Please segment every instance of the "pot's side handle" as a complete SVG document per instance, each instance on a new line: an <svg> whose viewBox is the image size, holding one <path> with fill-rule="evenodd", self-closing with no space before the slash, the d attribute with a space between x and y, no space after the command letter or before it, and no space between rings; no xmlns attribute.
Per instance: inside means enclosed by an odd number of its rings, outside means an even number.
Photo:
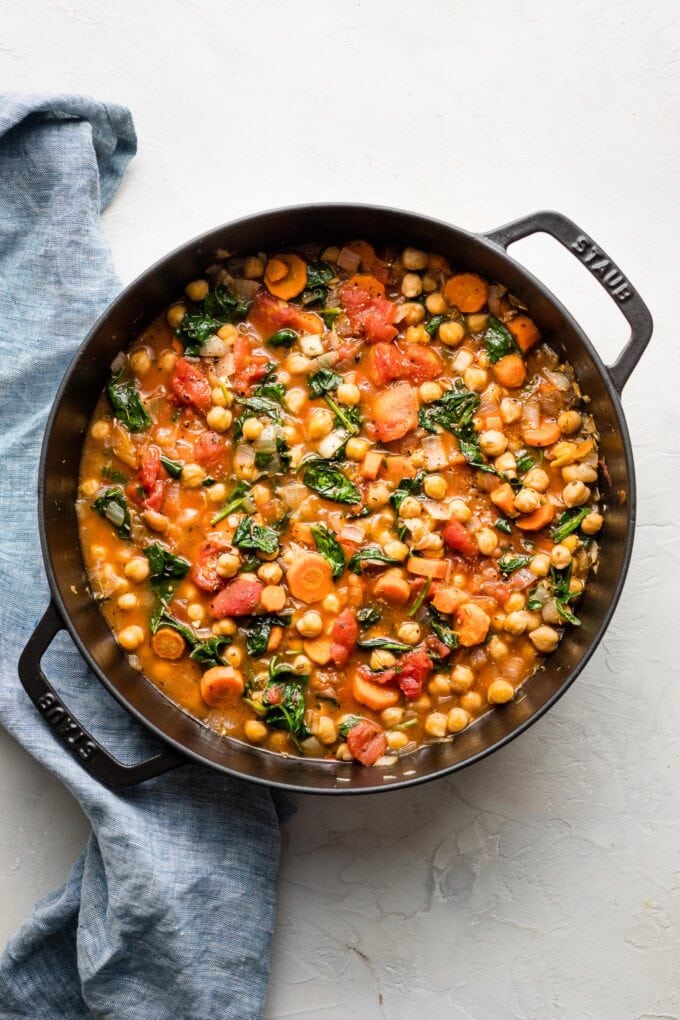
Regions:
<svg viewBox="0 0 680 1020"><path fill-rule="evenodd" d="M166 749L148 760L129 766L120 762L107 752L98 742L72 715L50 683L41 666L43 656L56 635L65 626L54 603L50 603L19 658L18 670L21 683L31 699L60 741L73 757L96 778L107 785L125 787L137 784L186 763L188 759L173 750Z"/></svg>
<svg viewBox="0 0 680 1020"><path fill-rule="evenodd" d="M614 364L608 368L613 384L620 393L647 346L652 335L653 323L649 310L635 289L614 261L585 232L566 216L554 211L539 211L488 232L482 236L506 249L513 242L538 232L545 232L554 238L583 263L588 270L613 299L630 325L631 333L628 342Z"/></svg>

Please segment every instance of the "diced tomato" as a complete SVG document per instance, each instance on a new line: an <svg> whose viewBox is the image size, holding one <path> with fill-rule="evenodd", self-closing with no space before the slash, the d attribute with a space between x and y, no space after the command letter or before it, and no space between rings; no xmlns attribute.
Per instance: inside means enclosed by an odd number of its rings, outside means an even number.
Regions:
<svg viewBox="0 0 680 1020"><path fill-rule="evenodd" d="M170 382L170 387L178 403L194 407L200 411L207 412L211 406L211 388L206 378L198 366L191 363L185 358L180 358Z"/></svg>
<svg viewBox="0 0 680 1020"><path fill-rule="evenodd" d="M316 314L303 311L297 306L278 299L263 290L255 295L248 317L265 341L281 328L292 328L302 333L322 334L323 330L323 322Z"/></svg>
<svg viewBox="0 0 680 1020"><path fill-rule="evenodd" d="M249 615L258 605L261 593L264 586L260 580L238 577L218 593L211 602L210 607L212 614L217 618L222 618L228 616L240 616Z"/></svg>
<svg viewBox="0 0 680 1020"><path fill-rule="evenodd" d="M165 488L165 484L162 479L157 479L147 497L143 502L144 508L159 511L163 503Z"/></svg>
<svg viewBox="0 0 680 1020"><path fill-rule="evenodd" d="M475 556L478 551L477 546L472 536L466 528L458 521L454 519L447 524L442 533L442 537L445 545L451 550L469 558Z"/></svg>
<svg viewBox="0 0 680 1020"><path fill-rule="evenodd" d="M358 625L352 608L347 608L338 615L331 632L331 643L330 650L331 658L335 665L340 667L346 664L356 644L358 636Z"/></svg>
<svg viewBox="0 0 680 1020"><path fill-rule="evenodd" d="M154 486L158 478L161 462L160 463L161 451L156 445L149 445L145 450L143 454L139 475L140 481L145 490L150 493Z"/></svg>
<svg viewBox="0 0 680 1020"><path fill-rule="evenodd" d="M248 337L239 334L234 343L233 349L234 359L234 372L235 376L234 387L241 395L248 395L253 383L260 381L267 373L270 362L267 356L253 353Z"/></svg>
<svg viewBox="0 0 680 1020"><path fill-rule="evenodd" d="M377 439L383 442L388 442L401 438L418 425L418 406L415 389L406 382L399 382L384 390L378 392L373 399L373 415L375 422L375 432Z"/></svg>
<svg viewBox="0 0 680 1020"><path fill-rule="evenodd" d="M439 378L445 370L444 363L436 351L426 345L409 343L402 343L401 350L409 368L409 377L418 383Z"/></svg>
<svg viewBox="0 0 680 1020"><path fill-rule="evenodd" d="M195 443L193 455L194 461L210 471L214 471L221 467L223 459L225 455L225 444L224 439L219 436L219 434L212 431L203 431Z"/></svg>
<svg viewBox="0 0 680 1020"><path fill-rule="evenodd" d="M399 658L397 670L397 681L400 688L407 698L414 699L420 696L427 678L433 667L431 659L423 649L419 649L407 653Z"/></svg>
<svg viewBox="0 0 680 1020"><path fill-rule="evenodd" d="M347 738L347 745L353 756L362 764L368 766L372 765L384 755L387 746L386 737L380 726L370 720L362 720L350 729Z"/></svg>
<svg viewBox="0 0 680 1020"><path fill-rule="evenodd" d="M357 341L349 340L343 340L335 349L339 357L338 365L351 362L354 360L358 353L358 349L360 345Z"/></svg>
<svg viewBox="0 0 680 1020"><path fill-rule="evenodd" d="M447 645L434 635L429 635L425 642L428 649L436 659L445 659L450 655L452 650Z"/></svg>
<svg viewBox="0 0 680 1020"><path fill-rule="evenodd" d="M484 581L480 586L480 591L491 596L497 601L502 604L506 602L512 592L511 587L506 583L500 580Z"/></svg>
<svg viewBox="0 0 680 1020"><path fill-rule="evenodd" d="M394 325L397 314L397 305L385 298L376 296L360 286L347 284L340 289L340 298L345 309L353 332L371 342L389 342L397 336L398 331Z"/></svg>
<svg viewBox="0 0 680 1020"><path fill-rule="evenodd" d="M140 468L136 480L131 481L126 485L125 492L129 501L145 509L160 510L165 495L165 482L158 477L160 469L160 448L150 444L144 451Z"/></svg>
<svg viewBox="0 0 680 1020"><path fill-rule="evenodd" d="M226 550L223 544L209 541L203 544L200 548L196 559L191 570L191 578L198 587L205 591L212 592L216 591L223 585L223 579L217 571L217 562L220 555Z"/></svg>
<svg viewBox="0 0 680 1020"><path fill-rule="evenodd" d="M369 376L376 385L383 385L394 380L411 379L417 383L437 378L444 372L444 365L437 352L424 345L405 343L400 346L386 343L377 343L369 351L367 365Z"/></svg>

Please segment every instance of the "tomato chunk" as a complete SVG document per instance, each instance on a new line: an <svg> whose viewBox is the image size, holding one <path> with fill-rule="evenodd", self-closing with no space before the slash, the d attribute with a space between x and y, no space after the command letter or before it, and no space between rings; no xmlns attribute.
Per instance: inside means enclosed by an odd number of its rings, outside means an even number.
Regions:
<svg viewBox="0 0 680 1020"><path fill-rule="evenodd" d="M373 400L373 415L375 422L375 432L378 439L383 442L388 442L401 438L418 425L418 405L415 391L407 382L399 382L376 394Z"/></svg>
<svg viewBox="0 0 680 1020"><path fill-rule="evenodd" d="M249 615L258 605L261 593L264 586L259 580L238 577L216 595L210 605L211 613L217 618L222 618L226 616L240 616Z"/></svg>
<svg viewBox="0 0 680 1020"><path fill-rule="evenodd" d="M420 696L427 678L433 667L431 659L423 649L418 649L400 656L397 673L397 682L403 694L410 699L414 699Z"/></svg>
<svg viewBox="0 0 680 1020"><path fill-rule="evenodd" d="M153 445L149 445L144 452L139 475L141 483L145 490L150 493L154 486L158 478L161 464L160 460L161 452L157 446Z"/></svg>
<svg viewBox="0 0 680 1020"><path fill-rule="evenodd" d="M207 412L211 406L211 388L206 378L198 366L190 362L185 358L180 358L170 382L170 387L178 403L188 406L192 406L203 412Z"/></svg>
<svg viewBox="0 0 680 1020"><path fill-rule="evenodd" d="M392 341L397 335L398 331L394 324L398 311L397 306L387 299L375 294L358 283L344 285L340 291L340 297L353 333L364 338L371 343Z"/></svg>
<svg viewBox="0 0 680 1020"><path fill-rule="evenodd" d="M281 328L291 328L303 333L321 334L323 330L323 322L316 314L309 312L304 312L297 306L276 298L262 290L255 295L248 317L265 341Z"/></svg>
<svg viewBox="0 0 680 1020"><path fill-rule="evenodd" d="M217 571L217 562L220 556L225 550L224 546L218 542L208 541L201 546L191 570L191 578L198 587L207 592L217 591L222 585L224 580Z"/></svg>
<svg viewBox="0 0 680 1020"><path fill-rule="evenodd" d="M233 347L234 361L234 388L242 395L248 395L253 384L260 381L267 374L270 363L266 355L254 354L247 336L239 335L236 339Z"/></svg>
<svg viewBox="0 0 680 1020"><path fill-rule="evenodd" d="M225 456L225 443L223 438L217 433L213 431L203 431L194 445L194 461L210 471L215 471L222 466L223 460Z"/></svg>
<svg viewBox="0 0 680 1020"><path fill-rule="evenodd" d="M377 724L368 720L361 720L348 732L347 741L348 747L353 756L362 764L366 766L372 765L384 755L387 745L385 734Z"/></svg>
<svg viewBox="0 0 680 1020"><path fill-rule="evenodd" d="M458 520L450 520L442 532L442 537L445 545L451 550L469 558L475 556L478 551L477 546L472 536L466 528Z"/></svg>
<svg viewBox="0 0 680 1020"><path fill-rule="evenodd" d="M352 608L347 608L340 613L335 622L331 634L331 643L330 650L331 658L335 665L340 667L346 664L356 644L358 636L358 625Z"/></svg>

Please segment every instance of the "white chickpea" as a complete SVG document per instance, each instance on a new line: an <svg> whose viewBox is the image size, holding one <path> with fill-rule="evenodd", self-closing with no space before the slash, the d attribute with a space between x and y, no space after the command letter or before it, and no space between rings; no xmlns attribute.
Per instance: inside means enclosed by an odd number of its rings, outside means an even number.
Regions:
<svg viewBox="0 0 680 1020"><path fill-rule="evenodd" d="M328 716L315 714L317 718L310 727L311 732L319 741L322 745L329 746L336 742L338 735L338 731L336 723Z"/></svg>
<svg viewBox="0 0 680 1020"><path fill-rule="evenodd" d="M519 402L512 398L505 398L501 401L500 408L501 419L507 424L511 424L517 422L521 416L522 412L521 406Z"/></svg>
<svg viewBox="0 0 680 1020"><path fill-rule="evenodd" d="M401 258L405 269L410 270L421 271L427 267L428 261L428 257L426 253L418 249L412 247L408 247L403 250Z"/></svg>
<svg viewBox="0 0 680 1020"><path fill-rule="evenodd" d="M334 593L330 593L323 599L322 604L323 609L327 612L336 614L340 612L341 604L339 597Z"/></svg>
<svg viewBox="0 0 680 1020"><path fill-rule="evenodd" d="M473 714L479 712L482 706L482 697L480 693L476 691L470 691L460 697L460 707L472 715Z"/></svg>
<svg viewBox="0 0 680 1020"><path fill-rule="evenodd" d="M587 502L591 496L591 490L581 481L569 482L562 490L562 497L565 504L568 508L581 506Z"/></svg>
<svg viewBox="0 0 680 1020"><path fill-rule="evenodd" d="M299 375L307 373L310 370L312 363L310 359L302 354L297 353L293 353L286 358L285 369L292 375Z"/></svg>
<svg viewBox="0 0 680 1020"><path fill-rule="evenodd" d="M150 529L159 533L166 533L170 525L168 517L157 511L149 509L145 511L142 516L145 522Z"/></svg>
<svg viewBox="0 0 680 1020"><path fill-rule="evenodd" d="M408 299L412 299L417 297L423 292L423 285L422 278L415 273L409 272L403 276L401 287L401 293Z"/></svg>
<svg viewBox="0 0 680 1020"><path fill-rule="evenodd" d="M529 638L536 649L540 652L548 654L555 650L559 642L560 635L553 627L542 625L537 628L529 632Z"/></svg>
<svg viewBox="0 0 680 1020"><path fill-rule="evenodd" d="M245 419L242 426L242 433L244 438L251 441L256 440L262 433L264 426L257 418L250 417Z"/></svg>
<svg viewBox="0 0 680 1020"><path fill-rule="evenodd" d="M515 457L512 452L508 451L495 458L494 463L496 470L509 476L515 477L517 472L517 466Z"/></svg>
<svg viewBox="0 0 680 1020"><path fill-rule="evenodd" d="M271 584L264 587L260 595L260 603L263 609L267 612L279 612L284 609L287 600L287 596L285 588L279 585L273 585Z"/></svg>
<svg viewBox="0 0 680 1020"><path fill-rule="evenodd" d="M148 561L146 557L132 557L126 564L123 571L126 577L135 583L142 583L149 577L150 569Z"/></svg>
<svg viewBox="0 0 680 1020"><path fill-rule="evenodd" d="M93 439L97 441L102 441L107 439L110 434L110 423L105 419L99 419L94 422L91 428L90 433Z"/></svg>
<svg viewBox="0 0 680 1020"><path fill-rule="evenodd" d="M158 359L158 366L165 372L170 372L174 369L178 359L178 355L172 350L165 350L160 355Z"/></svg>
<svg viewBox="0 0 680 1020"><path fill-rule="evenodd" d="M337 262L338 257L340 253L340 249L338 246L332 245L326 248L322 253L321 257L323 261L333 264Z"/></svg>
<svg viewBox="0 0 680 1020"><path fill-rule="evenodd" d="M501 611L498 611L492 615L491 622L491 629L498 631L502 630L504 625L505 619L505 613Z"/></svg>
<svg viewBox="0 0 680 1020"><path fill-rule="evenodd" d="M120 646L126 651L132 652L138 649L144 641L144 631L139 625L131 625L118 632L117 639Z"/></svg>
<svg viewBox="0 0 680 1020"><path fill-rule="evenodd" d="M207 497L209 502L213 504L220 504L225 500L227 493L227 489L225 483L217 483L207 488Z"/></svg>
<svg viewBox="0 0 680 1020"><path fill-rule="evenodd" d="M259 744L265 740L269 732L268 728L261 720L251 719L245 722L244 727L244 735L250 743Z"/></svg>
<svg viewBox="0 0 680 1020"><path fill-rule="evenodd" d="M436 277L431 274L427 273L423 275L423 290L428 294L436 291L439 285Z"/></svg>
<svg viewBox="0 0 680 1020"><path fill-rule="evenodd" d="M600 531L604 522L604 518L600 513L593 511L585 517L581 525L581 529L585 535L593 535Z"/></svg>
<svg viewBox="0 0 680 1020"><path fill-rule="evenodd" d="M292 663L293 672L297 675L308 675L312 667L311 660L305 655L301 654L296 656Z"/></svg>
<svg viewBox="0 0 680 1020"><path fill-rule="evenodd" d="M487 699L490 704L504 704L512 700L515 694L514 686L507 680L503 678L498 678L489 685L487 692Z"/></svg>
<svg viewBox="0 0 680 1020"><path fill-rule="evenodd" d="M429 294L425 302L427 310L431 315L440 315L446 312L447 305L444 296L439 292L436 292Z"/></svg>
<svg viewBox="0 0 680 1020"><path fill-rule="evenodd" d="M94 496L98 491L100 487L100 483L95 479L87 479L80 484L80 491L83 496L90 497Z"/></svg>
<svg viewBox="0 0 680 1020"><path fill-rule="evenodd" d="M320 613L312 610L305 612L296 622L295 626L298 632L302 637L312 639L317 637L322 633L323 627L323 619Z"/></svg>
<svg viewBox="0 0 680 1020"><path fill-rule="evenodd" d="M245 259L243 274L245 279L258 279L263 276L265 267L262 259L258 256L252 256Z"/></svg>
<svg viewBox="0 0 680 1020"><path fill-rule="evenodd" d="M200 603L190 603L187 608L187 615L192 622L199 623L204 619L205 611L203 607Z"/></svg>
<svg viewBox="0 0 680 1020"><path fill-rule="evenodd" d="M347 742L341 742L338 746L335 752L335 755L338 760L344 762L349 762L353 761L353 756L348 747Z"/></svg>
<svg viewBox="0 0 680 1020"><path fill-rule="evenodd" d="M232 645L223 652L223 656L229 665L236 668L240 666L242 661L242 653L238 647Z"/></svg>
<svg viewBox="0 0 680 1020"><path fill-rule="evenodd" d="M370 447L368 440L352 437L346 441L345 452L348 459L359 462L363 460Z"/></svg>
<svg viewBox="0 0 680 1020"><path fill-rule="evenodd" d="M214 386L211 391L211 401L214 407L218 407L225 408L227 405L227 395L221 386Z"/></svg>
<svg viewBox="0 0 680 1020"><path fill-rule="evenodd" d="M544 577L548 575L550 568L550 557L543 553L539 553L533 556L527 568L537 577Z"/></svg>
<svg viewBox="0 0 680 1020"><path fill-rule="evenodd" d="M491 556L498 546L498 538L494 530L487 527L483 527L477 532L476 537L478 548L481 554L487 556Z"/></svg>
<svg viewBox="0 0 680 1020"><path fill-rule="evenodd" d="M520 592L514 592L506 599L505 608L508 613L523 609L525 607L526 599Z"/></svg>
<svg viewBox="0 0 680 1020"><path fill-rule="evenodd" d="M309 358L313 358L318 357L323 354L324 350L323 343L320 337L315 334L307 334L300 337L299 344L302 354Z"/></svg>
<svg viewBox="0 0 680 1020"><path fill-rule="evenodd" d="M424 492L429 498L439 500L443 499L446 495L447 489L447 483L445 478L439 474L427 475L424 480L423 485Z"/></svg>
<svg viewBox="0 0 680 1020"><path fill-rule="evenodd" d="M236 326L232 324L223 324L217 331L217 337L230 346L232 346L239 335Z"/></svg>
<svg viewBox="0 0 680 1020"><path fill-rule="evenodd" d="M404 338L407 342L417 344L426 344L430 342L431 338L425 327L422 325L417 325L409 326L405 332Z"/></svg>
<svg viewBox="0 0 680 1020"><path fill-rule="evenodd" d="M452 692L451 691L450 681L448 677L442 674L436 674L429 682L427 688L430 695L435 698L449 698Z"/></svg>
<svg viewBox="0 0 680 1020"><path fill-rule="evenodd" d="M217 636L233 636L237 630L237 624L233 619L226 617L214 623L211 628L212 633Z"/></svg>
<svg viewBox="0 0 680 1020"><path fill-rule="evenodd" d="M522 483L525 488L533 490L540 493L546 492L550 484L550 479L548 474L543 468L535 467L529 470L523 477Z"/></svg>
<svg viewBox="0 0 680 1020"><path fill-rule="evenodd" d="M572 555L570 550L563 544L556 544L551 551L550 556L550 561L553 567L560 570L566 568L572 560Z"/></svg>
<svg viewBox="0 0 680 1020"><path fill-rule="evenodd" d="M117 602L118 607L122 610L128 611L136 608L138 604L138 597L132 593L124 593L118 597Z"/></svg>
<svg viewBox="0 0 680 1020"><path fill-rule="evenodd" d="M372 483L368 488L366 494L366 505L372 508L377 508L385 505L389 502L390 492L389 487L386 482L378 481Z"/></svg>
<svg viewBox="0 0 680 1020"><path fill-rule="evenodd" d="M206 476L204 469L199 465L194 463L184 464L180 475L180 479L183 485L188 488L197 488L201 486Z"/></svg>
<svg viewBox="0 0 680 1020"><path fill-rule="evenodd" d="M383 546L385 554L391 559L401 562L407 558L409 554L409 550L407 545L399 540L390 538Z"/></svg>
<svg viewBox="0 0 680 1020"><path fill-rule="evenodd" d="M231 426L233 418L232 412L225 407L217 406L213 406L208 412L206 416L206 420L208 427L216 432L224 432Z"/></svg>
<svg viewBox="0 0 680 1020"><path fill-rule="evenodd" d="M460 322L454 321L441 324L438 331L438 338L445 346L456 347L461 343L465 335L465 330L463 326Z"/></svg>
<svg viewBox="0 0 680 1020"><path fill-rule="evenodd" d="M421 637L421 628L417 622L413 621L404 621L399 627L397 634L399 640L410 645L416 645L419 641Z"/></svg>
<svg viewBox="0 0 680 1020"><path fill-rule="evenodd" d="M394 751L398 751L404 748L409 742L409 738L406 733L398 730L394 730L386 735L387 744L390 750Z"/></svg>
<svg viewBox="0 0 680 1020"><path fill-rule="evenodd" d="M320 408L313 411L307 426L307 433L310 439L320 439L329 435L333 428L333 413L329 410L324 408Z"/></svg>
<svg viewBox="0 0 680 1020"><path fill-rule="evenodd" d="M278 584L283 576L282 568L275 562L263 563L258 569L257 572L258 577L266 584Z"/></svg>
<svg viewBox="0 0 680 1020"><path fill-rule="evenodd" d="M407 496L402 502L399 511L400 517L405 520L416 518L421 516L422 512L422 505L415 497Z"/></svg>
<svg viewBox="0 0 680 1020"><path fill-rule="evenodd" d="M522 513L530 513L537 509L541 504L541 500L539 495L535 490L527 488L523 488L516 495L514 501L514 505L517 510Z"/></svg>
<svg viewBox="0 0 680 1020"><path fill-rule="evenodd" d="M582 427L582 417L580 413L574 410L570 410L561 413L557 419L557 423L563 434L570 435L576 433Z"/></svg>
<svg viewBox="0 0 680 1020"><path fill-rule="evenodd" d="M468 522L472 516L472 512L469 506L461 499L455 497L448 506L452 517L456 520L462 523Z"/></svg>
<svg viewBox="0 0 680 1020"><path fill-rule="evenodd" d="M173 330L178 328L182 321L187 311L185 304L175 304L169 308L166 314L166 320L168 324Z"/></svg>
<svg viewBox="0 0 680 1020"><path fill-rule="evenodd" d="M370 666L372 670L379 671L390 668L396 664L396 658L392 653L384 649L377 649L372 652L370 659Z"/></svg>
<svg viewBox="0 0 680 1020"><path fill-rule="evenodd" d="M235 576L239 569L240 565L240 559L239 555L235 553L225 552L218 557L216 568L217 573L222 577L229 578Z"/></svg>
<svg viewBox="0 0 680 1020"><path fill-rule="evenodd" d="M420 302L406 302L400 307L401 316L401 320L406 326L417 325L423 321L425 314L425 310L423 306Z"/></svg>
<svg viewBox="0 0 680 1020"><path fill-rule="evenodd" d="M495 634L489 641L487 645L487 649L491 658L495 661L499 661L505 658L509 652L508 645L500 638ZM504 625L507 618L504 614L503 625Z"/></svg>
<svg viewBox="0 0 680 1020"><path fill-rule="evenodd" d="M469 691L474 681L474 675L471 669L467 666L458 663L453 669L451 673L450 682L451 689L458 694L463 694Z"/></svg>
<svg viewBox="0 0 680 1020"><path fill-rule="evenodd" d="M489 316L485 313L473 313L467 315L466 318L467 326L470 333L477 334L483 332L488 327Z"/></svg>
<svg viewBox="0 0 680 1020"><path fill-rule="evenodd" d="M391 707L383 710L380 714L380 719L384 726L388 728L396 726L403 722L405 714L404 709L400 707Z"/></svg>
<svg viewBox="0 0 680 1020"><path fill-rule="evenodd" d="M446 727L450 733L459 733L470 725L471 719L470 713L466 712L464 708L452 708L446 718Z"/></svg>
<svg viewBox="0 0 680 1020"><path fill-rule="evenodd" d="M440 738L445 736L447 731L447 715L441 712L433 712L426 717L424 723L424 730L430 737Z"/></svg>
<svg viewBox="0 0 680 1020"><path fill-rule="evenodd" d="M479 444L483 452L487 455L493 457L502 455L505 451L508 445L508 439L501 431L492 429L481 432L479 439Z"/></svg>
<svg viewBox="0 0 680 1020"><path fill-rule="evenodd" d="M291 447L299 443L301 438L298 429L290 425L285 425L282 430L284 439L285 439L288 446Z"/></svg>
<svg viewBox="0 0 680 1020"><path fill-rule="evenodd" d="M463 377L465 385L470 391L478 393L485 389L488 383L488 372L484 369L471 366L465 370Z"/></svg>
<svg viewBox="0 0 680 1020"><path fill-rule="evenodd" d="M209 285L207 281L203 279L199 279L191 282L185 287L185 291L190 300L197 302L201 301L205 298L209 291Z"/></svg>
<svg viewBox="0 0 680 1020"><path fill-rule="evenodd" d="M564 482L571 482L580 481L587 484L597 481L598 473L594 467L584 464L572 464L564 467L561 472Z"/></svg>
<svg viewBox="0 0 680 1020"><path fill-rule="evenodd" d="M336 394L338 402L344 405L351 406L355 406L359 404L361 397L361 392L358 386L354 383L345 382L339 385Z"/></svg>
<svg viewBox="0 0 680 1020"><path fill-rule="evenodd" d="M528 614L522 609L507 614L504 623L504 630L508 633L517 636L526 632L529 623Z"/></svg>
<svg viewBox="0 0 680 1020"><path fill-rule="evenodd" d="M148 351L144 347L131 353L129 357L130 364L133 372L139 379L148 373L151 367L152 361Z"/></svg>
<svg viewBox="0 0 680 1020"><path fill-rule="evenodd" d="M443 394L443 389L437 382L427 381L421 384L419 388L419 395L422 402L427 404L432 403L440 399Z"/></svg>

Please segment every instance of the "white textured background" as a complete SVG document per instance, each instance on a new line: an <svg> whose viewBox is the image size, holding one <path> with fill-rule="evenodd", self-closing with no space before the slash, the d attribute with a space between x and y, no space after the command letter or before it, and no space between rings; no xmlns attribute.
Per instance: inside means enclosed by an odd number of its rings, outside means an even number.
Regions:
<svg viewBox="0 0 680 1020"><path fill-rule="evenodd" d="M355 199L412 208L473 229L486 229L540 207L555 207L570 215L617 259L651 306L657 325L652 347L626 390L624 402L636 450L640 496L637 542L628 583L610 632L582 677L558 705L523 738L458 777L404 793L350 801L303 799L286 835L279 916L267 1017L376 1020L525 1020L663 1020L680 1017L679 769L680 693L677 658L680 533L677 517L680 356L678 274L680 16L676 0L493 0L238 2L231 0L170 0L163 3L14 0L4 6L0 39L1 88L82 91L130 105L140 137L140 151L104 224L124 282L185 238L239 214L298 201ZM9 935L36 898L62 880L86 836L86 824L66 793L4 735L0 735L0 940ZM566 301L605 356L612 357L626 336L622 318L585 271L550 239L522 241L514 251Z"/></svg>

